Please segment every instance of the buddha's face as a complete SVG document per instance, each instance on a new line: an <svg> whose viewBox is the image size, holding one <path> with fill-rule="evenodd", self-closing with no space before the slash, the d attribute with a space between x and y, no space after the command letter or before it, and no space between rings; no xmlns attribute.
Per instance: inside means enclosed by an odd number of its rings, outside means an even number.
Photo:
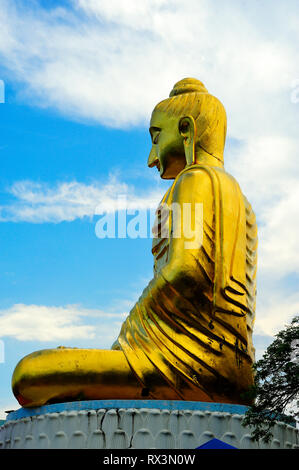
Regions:
<svg viewBox="0 0 299 470"><path fill-rule="evenodd" d="M150 131L152 142L152 148L148 160L148 166L152 167L156 166L160 173L161 178L166 179L173 179L184 169L186 162L184 150L183 139L179 131L179 117L175 116L170 116L164 112L156 110L154 110L152 114L149 131Z"/></svg>

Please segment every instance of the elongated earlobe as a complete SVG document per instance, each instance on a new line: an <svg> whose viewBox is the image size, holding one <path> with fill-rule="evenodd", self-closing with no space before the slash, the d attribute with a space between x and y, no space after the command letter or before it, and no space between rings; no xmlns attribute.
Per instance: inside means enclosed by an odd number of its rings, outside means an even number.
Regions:
<svg viewBox="0 0 299 470"><path fill-rule="evenodd" d="M191 116L186 116L181 118L179 124L179 131L184 139L184 145L185 155L187 166L189 166L195 163L195 146L196 126L195 119Z"/></svg>

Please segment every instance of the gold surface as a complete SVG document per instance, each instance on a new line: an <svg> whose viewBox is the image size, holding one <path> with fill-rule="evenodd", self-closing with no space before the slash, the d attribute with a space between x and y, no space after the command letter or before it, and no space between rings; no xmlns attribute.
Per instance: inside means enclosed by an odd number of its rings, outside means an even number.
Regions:
<svg viewBox="0 0 299 470"><path fill-rule="evenodd" d="M241 394L253 383L252 363L254 359L252 333L255 313L257 248L257 228L253 211L235 179L223 169L223 154L226 132L226 116L224 108L217 98L209 94L201 82L194 79L184 79L176 84L169 97L157 105L152 114L150 132L153 144L148 161L148 167L157 167L163 179L175 179L161 202L160 209L166 205L170 210L165 212L157 208L152 251L154 258L154 276L123 324L119 337L110 350L60 348L35 352L21 360L15 369L12 380L13 391L20 404L27 407L62 401L111 398L136 399L175 399L248 404ZM201 243L190 244L190 234L177 234L175 211L178 204L181 209L186 205L191 208L192 231L201 235ZM203 218L196 216L196 204L202 204Z"/></svg>

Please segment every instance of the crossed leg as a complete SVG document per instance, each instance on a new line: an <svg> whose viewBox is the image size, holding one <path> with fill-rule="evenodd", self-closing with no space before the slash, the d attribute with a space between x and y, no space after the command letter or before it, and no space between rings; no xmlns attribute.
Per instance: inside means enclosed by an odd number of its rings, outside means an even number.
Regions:
<svg viewBox="0 0 299 470"><path fill-rule="evenodd" d="M12 386L13 392L19 403L24 407L35 407L50 403L80 400L103 399L139 399L144 398L143 388L132 371L122 351L95 349L63 348L41 350L24 357L17 365L12 376Z"/></svg>

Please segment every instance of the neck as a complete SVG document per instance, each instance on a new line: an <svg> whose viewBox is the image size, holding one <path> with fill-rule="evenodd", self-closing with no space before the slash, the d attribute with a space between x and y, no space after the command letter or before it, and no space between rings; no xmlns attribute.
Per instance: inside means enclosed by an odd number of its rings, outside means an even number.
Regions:
<svg viewBox="0 0 299 470"><path fill-rule="evenodd" d="M198 164L203 164L211 166L223 167L223 161L222 161L216 157L215 157L207 152L203 149L202 148L198 148L197 150L196 148L195 158L195 162Z"/></svg>

